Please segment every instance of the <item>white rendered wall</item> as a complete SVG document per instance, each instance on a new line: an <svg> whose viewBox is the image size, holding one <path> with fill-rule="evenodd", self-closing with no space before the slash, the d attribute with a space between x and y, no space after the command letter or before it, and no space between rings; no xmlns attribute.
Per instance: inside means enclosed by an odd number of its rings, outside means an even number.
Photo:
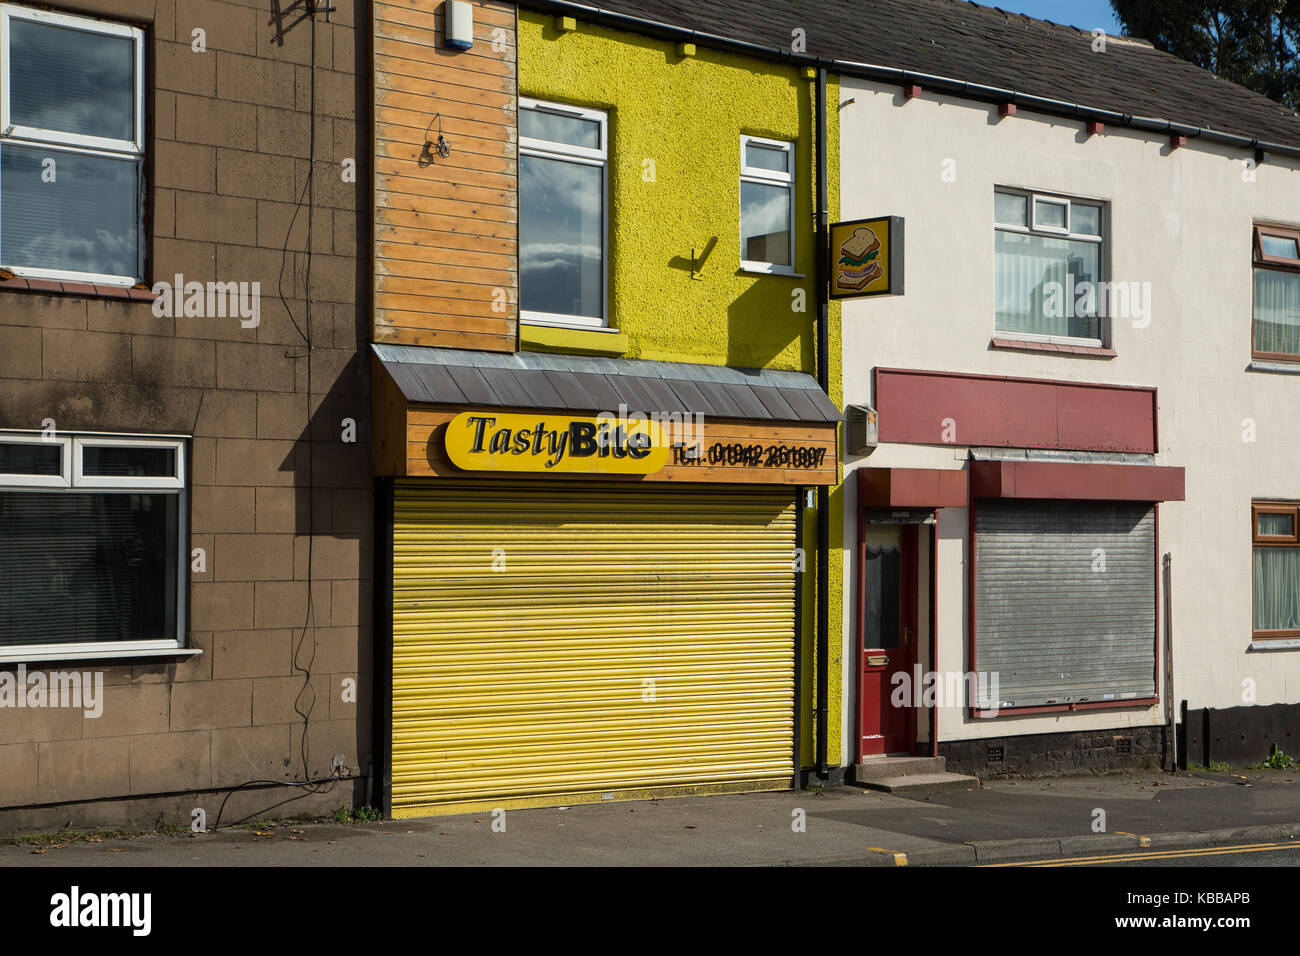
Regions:
<svg viewBox="0 0 1300 956"><path fill-rule="evenodd" d="M845 220L895 214L906 219L906 292L903 296L848 300L843 304L844 402L874 404L870 373L875 366L1157 387L1159 410L1157 463L1186 468L1186 501L1159 508L1159 552L1173 554L1174 700L1221 708L1242 705L1243 680L1255 681L1257 704L1300 701L1300 650L1251 652L1251 499L1267 497L1300 498L1300 377L1245 370L1251 359L1252 225L1257 219L1300 225L1300 171L1294 161L1275 158L1257 169L1253 183L1243 177L1245 152L1195 142L1172 151L1166 139L1112 127L1089 139L1082 124L1028 113L1000 119L994 106L924 95L905 103L900 90L845 78L841 88L841 217ZM994 329L993 186L1021 187L1107 201L1105 279L1152 284L1148 319L1114 319L1110 342L1119 356L1109 359L989 349ZM844 761L852 761L856 744L855 524L856 492L852 471L860 466L962 468L966 447L882 445L868 458L849 458L845 468ZM967 669L965 618L967 516L964 509L941 512L937 601L939 670ZM940 710L939 740L1110 728L1164 723L1163 705L1143 710L1093 711L974 720L957 707ZM1256 442L1243 442L1243 419L1255 420Z"/></svg>

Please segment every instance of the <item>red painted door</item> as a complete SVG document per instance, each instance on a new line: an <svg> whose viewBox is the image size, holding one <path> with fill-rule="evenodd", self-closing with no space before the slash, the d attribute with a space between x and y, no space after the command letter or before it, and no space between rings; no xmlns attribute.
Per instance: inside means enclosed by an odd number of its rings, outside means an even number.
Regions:
<svg viewBox="0 0 1300 956"><path fill-rule="evenodd" d="M917 658L917 526L862 526L859 534L858 557L860 595L858 625L859 673L859 757L884 754L912 753L916 745L916 716L913 665Z"/></svg>

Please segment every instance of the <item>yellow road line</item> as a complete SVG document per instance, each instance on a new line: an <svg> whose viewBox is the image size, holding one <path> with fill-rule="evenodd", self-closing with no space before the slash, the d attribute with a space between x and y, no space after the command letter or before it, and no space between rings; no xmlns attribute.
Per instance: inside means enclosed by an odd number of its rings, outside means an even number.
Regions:
<svg viewBox="0 0 1300 956"><path fill-rule="evenodd" d="M1136 834L1126 831L1113 831L1119 835L1126 835L1135 837L1137 839L1139 847L1145 848L1151 846L1151 842L1150 837Z"/></svg>
<svg viewBox="0 0 1300 956"><path fill-rule="evenodd" d="M867 850L873 852L889 855L893 857L895 866L904 867L908 865L907 857L905 853L893 851L885 848L877 847L868 847Z"/></svg>
<svg viewBox="0 0 1300 956"><path fill-rule="evenodd" d="M1280 846L1284 844L1250 844L1230 846L1176 849L1151 853L1138 853L1134 851L1118 851L1114 853L1080 857L1061 858L1033 861L1019 861L1007 863L991 864L986 866L1027 866L1065 862L1087 862L1130 857L1148 859L1166 855L1199 854L1260 846Z"/></svg>
<svg viewBox="0 0 1300 956"><path fill-rule="evenodd" d="M1099 862L1135 862L1143 860L1152 860L1190 858L1272 851L1284 849L1295 849L1294 845L1279 845L1275 846L1245 847L1226 850L1221 849L1192 852L1166 853L1131 855L1095 861L1075 861L1067 862L1061 861L1045 864L1045 868L1094 865Z"/></svg>
<svg viewBox="0 0 1300 956"><path fill-rule="evenodd" d="M1104 855L980 865L984 868L1019 867L1029 866L1048 867L1080 866L1100 862L1128 862L1146 860L1186 858L1254 852L1261 852L1300 848L1300 844L1293 842L1286 843L1258 844L1198 848L1141 853L1130 852Z"/></svg>

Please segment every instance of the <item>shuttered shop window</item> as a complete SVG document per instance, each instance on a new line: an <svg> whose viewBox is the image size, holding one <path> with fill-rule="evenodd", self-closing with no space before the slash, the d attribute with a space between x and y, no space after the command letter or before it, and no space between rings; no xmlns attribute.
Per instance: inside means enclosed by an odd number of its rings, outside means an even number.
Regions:
<svg viewBox="0 0 1300 956"><path fill-rule="evenodd" d="M787 788L793 767L796 509L791 491L702 489L447 481L398 483L394 519L393 660L393 805L395 816L417 815L436 807L504 799L543 800L549 795L724 784L753 789Z"/></svg>
<svg viewBox="0 0 1300 956"><path fill-rule="evenodd" d="M976 656L979 672L997 675L998 700L979 700L979 706L1017 707L1148 698L1155 696L1155 510L1146 503L980 500L976 507Z"/></svg>

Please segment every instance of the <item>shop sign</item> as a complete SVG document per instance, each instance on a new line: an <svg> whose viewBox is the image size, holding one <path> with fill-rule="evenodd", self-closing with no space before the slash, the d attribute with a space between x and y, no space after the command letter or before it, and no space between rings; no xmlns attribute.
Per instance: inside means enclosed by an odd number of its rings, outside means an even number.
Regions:
<svg viewBox="0 0 1300 956"><path fill-rule="evenodd" d="M830 297L834 299L903 293L903 219L896 215L831 224L830 229Z"/></svg>
<svg viewBox="0 0 1300 956"><path fill-rule="evenodd" d="M671 452L659 422L652 419L606 415L591 418L477 411L460 413L447 424L444 441L449 460L460 469L474 471L542 472L556 474L653 474L668 464Z"/></svg>

